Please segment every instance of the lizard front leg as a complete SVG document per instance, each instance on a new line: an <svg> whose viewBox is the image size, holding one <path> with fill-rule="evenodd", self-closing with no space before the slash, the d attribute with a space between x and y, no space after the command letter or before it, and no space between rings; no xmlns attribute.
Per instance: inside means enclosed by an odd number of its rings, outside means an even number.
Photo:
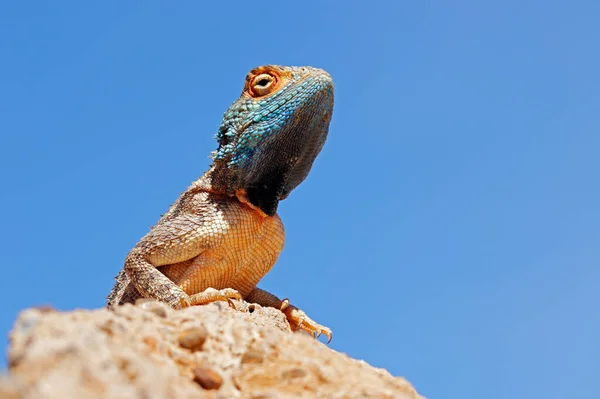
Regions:
<svg viewBox="0 0 600 399"><path fill-rule="evenodd" d="M256 303L262 306L272 307L281 310L285 315L293 330L300 329L309 333L316 337L324 334L328 339L328 344L331 340L332 336L332 330L317 323L311 319L301 310L290 304L288 299L282 300L270 293L257 287L246 297L246 302Z"/></svg>
<svg viewBox="0 0 600 399"><path fill-rule="evenodd" d="M209 287L204 291L196 294L190 295L186 293L178 286L144 258L142 254L134 253L140 251L132 251L126 260L125 265L126 272L137 289L144 298L153 298L166 303L176 309L205 304L217 301L227 301L230 306L234 307L232 299L241 300L242 298L240 293L233 289L229 288L218 290Z"/></svg>
<svg viewBox="0 0 600 399"><path fill-rule="evenodd" d="M163 274L152 264L146 259L146 255L142 249L136 247L127 256L124 267L126 273L131 281L143 298L152 298L166 303L174 308L186 307L191 305L189 297L183 290L167 277Z"/></svg>
<svg viewBox="0 0 600 399"><path fill-rule="evenodd" d="M124 269L131 282L143 297L155 299L166 303L175 309L222 300L232 305L231 299L241 299L241 295L237 291L230 288L222 290L210 288L190 296L180 287L160 271L156 267L183 262L194 258L201 254L206 249L219 244L220 240L227 232L227 225L212 224L209 217L185 213L158 224L141 240L128 255L125 261Z"/></svg>

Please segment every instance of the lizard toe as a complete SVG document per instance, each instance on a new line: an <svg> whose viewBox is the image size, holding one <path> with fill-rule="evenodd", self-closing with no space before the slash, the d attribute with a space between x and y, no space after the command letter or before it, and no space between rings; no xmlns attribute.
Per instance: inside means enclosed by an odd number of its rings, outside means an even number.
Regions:
<svg viewBox="0 0 600 399"><path fill-rule="evenodd" d="M332 330L317 323L311 319L302 311L287 303L281 308L293 330L302 330L312 335L315 339L324 334L328 339L327 344L332 340Z"/></svg>

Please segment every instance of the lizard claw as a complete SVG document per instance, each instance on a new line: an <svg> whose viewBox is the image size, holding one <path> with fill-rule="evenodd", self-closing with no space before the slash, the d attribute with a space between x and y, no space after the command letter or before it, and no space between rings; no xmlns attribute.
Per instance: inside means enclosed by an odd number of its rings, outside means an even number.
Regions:
<svg viewBox="0 0 600 399"><path fill-rule="evenodd" d="M226 288L221 290L217 290L213 288L209 288L204 291L190 296L189 299L190 306L202 305L217 301L226 301L230 307L235 309L235 305L233 300L241 300L242 298L241 294L237 291L231 288Z"/></svg>
<svg viewBox="0 0 600 399"><path fill-rule="evenodd" d="M190 300L189 296L186 295L184 298L183 296L179 298L179 308L181 309L186 308L191 306Z"/></svg>
<svg viewBox="0 0 600 399"><path fill-rule="evenodd" d="M328 339L327 343L330 343L332 338L332 330L315 322L307 316L304 312L289 304L289 301L286 297L282 302L280 309L285 315L293 330L297 330L299 329L308 332L317 340L321 335L325 335Z"/></svg>

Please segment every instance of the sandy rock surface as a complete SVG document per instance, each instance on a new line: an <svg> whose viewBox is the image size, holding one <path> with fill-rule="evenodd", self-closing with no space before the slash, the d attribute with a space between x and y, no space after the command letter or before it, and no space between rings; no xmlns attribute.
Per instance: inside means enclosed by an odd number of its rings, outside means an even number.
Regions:
<svg viewBox="0 0 600 399"><path fill-rule="evenodd" d="M113 310L79 310L64 312L41 308L27 309L20 314L11 333L8 355L9 369L8 375L0 377L0 398L145 398L223 398L283 399L292 398L383 398L416 399L421 397L406 380L335 351L303 333L292 333L282 313L277 310L236 301L237 310L230 309L224 302L175 311L160 303L152 301L142 301L136 305L126 305Z"/></svg>

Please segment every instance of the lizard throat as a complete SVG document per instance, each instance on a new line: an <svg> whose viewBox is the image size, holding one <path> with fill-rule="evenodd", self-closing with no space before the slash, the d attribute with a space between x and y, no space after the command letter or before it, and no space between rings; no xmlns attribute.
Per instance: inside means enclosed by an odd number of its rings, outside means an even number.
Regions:
<svg viewBox="0 0 600 399"><path fill-rule="evenodd" d="M237 198L241 202L264 217L274 216L277 211L282 184L281 176L274 175L266 176L266 178L246 188L241 188L231 183L235 181L235 175L228 169L224 163L217 161L211 167L205 174L203 186L203 190L213 193Z"/></svg>
<svg viewBox="0 0 600 399"><path fill-rule="evenodd" d="M248 197L247 193L245 189L241 189L236 191L235 195L237 199L245 205L252 209L253 211L257 212L260 216L265 217L273 216L274 215L269 215L264 212L259 206L253 204Z"/></svg>

